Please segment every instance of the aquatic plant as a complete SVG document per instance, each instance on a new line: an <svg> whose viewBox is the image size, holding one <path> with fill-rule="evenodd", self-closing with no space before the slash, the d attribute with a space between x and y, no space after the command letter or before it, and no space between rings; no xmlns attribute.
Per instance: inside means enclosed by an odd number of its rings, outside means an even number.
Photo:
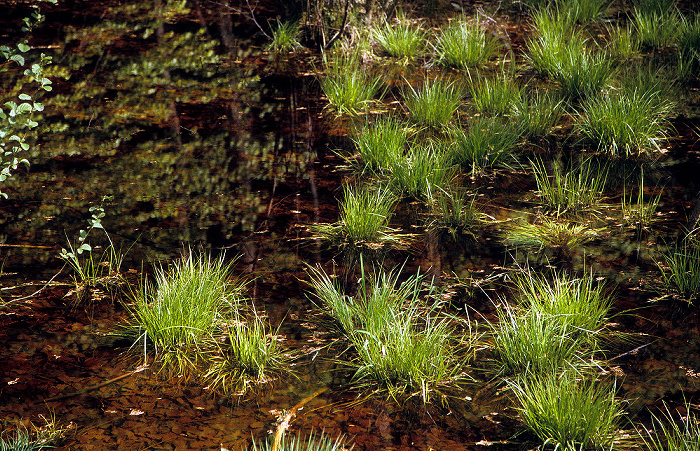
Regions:
<svg viewBox="0 0 700 451"><path fill-rule="evenodd" d="M323 433L316 437L313 432L305 439L298 436L289 437L284 433L279 441L264 440L260 442L254 440L252 447L252 451L351 451L355 446L346 444L343 436L340 436L334 440Z"/></svg>
<svg viewBox="0 0 700 451"><path fill-rule="evenodd" d="M423 296L421 292L426 279L419 274L411 276L403 282L398 281L400 270L389 272L379 271L372 275L365 274L363 268L356 295L350 296L342 292L339 285L320 269L310 268L310 274L316 297L334 320L339 332L352 344L357 356L343 355L342 362L354 371L352 384L379 393L385 393L392 399L401 402L416 396L424 402L429 402L433 393L458 383L464 376L464 359L458 351L474 338L468 335L461 344L450 318L437 313L436 306L424 307L423 298L431 299L432 288Z"/></svg>
<svg viewBox="0 0 700 451"><path fill-rule="evenodd" d="M569 251L589 242L597 237L597 231L584 225L577 224L567 221L555 220L544 217L536 222L532 223L521 221L506 229L504 240L505 244L512 246L520 246L539 249L540 250L546 247L560 248Z"/></svg>
<svg viewBox="0 0 700 451"><path fill-rule="evenodd" d="M615 387L590 376L586 377L574 371L569 370L559 374L552 374L536 378L524 378L510 384L520 405L518 409L522 420L545 444L561 450L604 449L612 449L613 444L618 437L623 414L621 403L616 397Z"/></svg>
<svg viewBox="0 0 700 451"><path fill-rule="evenodd" d="M476 209L474 205L475 197L468 197L465 193L460 190L441 190L433 196L431 215L427 223L427 228L431 230L445 230L451 235L453 239L460 233L464 233L471 234L471 229L481 222L482 215Z"/></svg>
<svg viewBox="0 0 700 451"><path fill-rule="evenodd" d="M276 26L271 31L272 35L272 39L268 46L268 50L275 52L286 52L293 51L301 47L301 45L298 39L300 30L298 23L289 21L285 22L277 20Z"/></svg>
<svg viewBox="0 0 700 451"><path fill-rule="evenodd" d="M462 92L454 82L449 82L438 79L434 79L423 82L425 83L419 88L414 88L409 85L408 91L404 93L405 105L409 112L412 120L419 125L435 129L441 129L448 125L451 120L458 109L462 99Z"/></svg>
<svg viewBox="0 0 700 451"><path fill-rule="evenodd" d="M375 188L351 186L346 184L343 188L344 197L340 204L340 219L338 223L332 224L318 224L313 229L318 234L336 244L343 246L367 246L374 247L378 245L398 242L398 238L389 227L389 221L393 212L396 197L388 188L382 187Z"/></svg>
<svg viewBox="0 0 700 451"><path fill-rule="evenodd" d="M103 196L102 201L99 205L90 207L91 218L88 220L89 228L79 230L77 242L68 241L68 248L62 248L58 257L65 261L73 271L72 278L75 288L76 304L89 299L91 290L98 287L104 287L108 291L124 283L124 279L120 273L120 269L125 255L117 250L109 234L104 228L102 221L105 215L103 203L112 200L112 196ZM103 231L108 243L101 256L96 257L93 252L93 248L87 239L91 232L96 229Z"/></svg>
<svg viewBox="0 0 700 451"><path fill-rule="evenodd" d="M680 79L685 80L698 76L700 72L700 13L696 13L692 19L681 15L681 22L678 37L678 59L676 72Z"/></svg>
<svg viewBox="0 0 700 451"><path fill-rule="evenodd" d="M463 19L451 21L440 29L434 48L437 55L437 63L446 66L464 69L481 65L496 55L499 45L497 37L486 33L476 20L471 25Z"/></svg>
<svg viewBox="0 0 700 451"><path fill-rule="evenodd" d="M358 129L354 133L353 141L364 166L363 170L368 169L376 174L385 174L403 157L411 132L401 121L389 116L383 116L371 122L366 122Z"/></svg>
<svg viewBox="0 0 700 451"><path fill-rule="evenodd" d="M662 264L657 264L662 273L663 280L667 287L674 288L686 299L692 302L697 298L700 293L700 247L686 242L682 245L671 249L662 255Z"/></svg>
<svg viewBox="0 0 700 451"><path fill-rule="evenodd" d="M656 213L662 194L661 190L647 201L644 198L644 178L642 172L639 181L636 198L633 198L632 192L628 194L627 188L624 186L621 198L621 206L623 218L626 224L633 225L640 231L648 227L656 218Z"/></svg>
<svg viewBox="0 0 700 451"><path fill-rule="evenodd" d="M581 339L587 348L593 350L598 349L597 342L605 328L608 320L608 315L613 302L612 297L606 293L604 284L596 282L592 272L585 272L581 278L575 278L563 273L555 273L551 280L541 275L535 275L528 271L524 275L520 275L515 278L521 304L525 307L551 316L551 321L560 323L564 327L571 332L571 336L576 339Z"/></svg>
<svg viewBox="0 0 700 451"><path fill-rule="evenodd" d="M192 371L203 365L206 354L211 348L211 340L214 335L220 335L222 323L228 320L239 307L246 282L238 281L230 282L232 264L225 262L223 256L216 259L203 255L196 256L190 252L167 268L155 268L155 283L146 282L134 296L134 304L130 308L132 319L128 326L130 333L152 345L162 370L177 376L190 376Z"/></svg>
<svg viewBox="0 0 700 451"><path fill-rule="evenodd" d="M692 411L689 403L686 404L685 408L686 412L685 417L678 411L671 413L667 405L664 404L665 411L660 417L652 413L652 430L644 428L644 432L640 433L643 443L648 451L688 451L700 449L700 418Z"/></svg>
<svg viewBox="0 0 700 451"><path fill-rule="evenodd" d="M357 115L368 106L379 92L383 82L383 77L372 74L372 71L364 67L359 57L354 54L337 54L331 59L324 54L324 59L326 63L326 73L320 80L320 85L329 102L332 109L339 115Z"/></svg>
<svg viewBox="0 0 700 451"><path fill-rule="evenodd" d="M403 15L398 13L396 23L391 23L386 21L381 25L374 27L371 32L372 36L379 44L383 50L391 56L408 61L412 60L425 48L427 33L420 26L416 26Z"/></svg>
<svg viewBox="0 0 700 451"><path fill-rule="evenodd" d="M426 143L417 143L412 146L404 158L395 161L391 169L389 184L392 190L401 196L405 196L423 200L430 200L438 190L447 188L454 177L454 172L449 163L448 156L442 144L434 141L430 141Z"/></svg>
<svg viewBox="0 0 700 451"><path fill-rule="evenodd" d="M67 430L58 426L54 419L50 420L46 419L46 424L42 427L37 427L32 425L33 431L31 432L24 426L20 426L11 432L7 429L0 432L0 451L32 451L53 448L55 448L56 442L62 438Z"/></svg>
<svg viewBox="0 0 700 451"><path fill-rule="evenodd" d="M643 47L658 48L672 45L677 40L681 23L680 14L675 6L660 11L653 9L648 10L644 8L635 7L632 19L636 39L639 45Z"/></svg>
<svg viewBox="0 0 700 451"><path fill-rule="evenodd" d="M521 99L522 91L513 80L504 73L500 74L502 75L492 78L486 78L474 81L470 85L470 90L473 102L474 108L483 115L502 115L510 113L514 107Z"/></svg>
<svg viewBox="0 0 700 451"><path fill-rule="evenodd" d="M576 130L589 139L595 142L598 148L612 154L625 156L636 155L660 149L659 143L664 139L670 126L669 117L673 110L673 104L667 100L657 80L655 89L650 85L641 85L637 88L625 87L613 92L609 92L601 96L589 99L581 105L582 111L578 116Z"/></svg>
<svg viewBox="0 0 700 451"><path fill-rule="evenodd" d="M225 394L244 393L251 384L264 383L271 381L277 375L288 370L287 365L289 358L285 356L277 340L277 334L254 311L246 316L237 311L232 321L225 326L226 331L222 333L224 343L217 341L215 351L209 359L207 370L203 378L212 390Z"/></svg>
<svg viewBox="0 0 700 451"><path fill-rule="evenodd" d="M606 184L608 170L606 166L588 159L576 166L565 168L560 160L552 160L552 169L550 177L544 163L541 159L537 158L530 163L537 183L538 193L541 197L545 206L554 211L558 216L567 213L576 213L589 210L599 202Z"/></svg>
<svg viewBox="0 0 700 451"><path fill-rule="evenodd" d="M600 18L606 14L611 2L610 0L560 0L556 2L556 8L558 13L568 18L572 22L584 23L596 20Z"/></svg>
<svg viewBox="0 0 700 451"><path fill-rule="evenodd" d="M543 136L549 133L552 128L557 125L563 113L565 103L557 97L548 93L544 94L535 93L530 95L521 96L519 100L513 106L513 119L517 120L517 126L521 130L523 135L527 137L536 137Z"/></svg>
<svg viewBox="0 0 700 451"><path fill-rule="evenodd" d="M517 145L521 138L521 130L510 121L494 118L475 117L467 122L468 131L460 127L450 129L452 144L448 151L449 160L465 169L469 169L473 174L482 173L496 164L503 161L510 155L510 151Z"/></svg>
<svg viewBox="0 0 700 451"><path fill-rule="evenodd" d="M534 20L538 32L536 37L528 41L528 53L526 57L535 69L551 78L558 84L561 95L570 101L575 101L596 95L604 88L614 72L613 61L605 52L589 44L589 40L580 32L574 30L572 21L546 11L535 13Z"/></svg>

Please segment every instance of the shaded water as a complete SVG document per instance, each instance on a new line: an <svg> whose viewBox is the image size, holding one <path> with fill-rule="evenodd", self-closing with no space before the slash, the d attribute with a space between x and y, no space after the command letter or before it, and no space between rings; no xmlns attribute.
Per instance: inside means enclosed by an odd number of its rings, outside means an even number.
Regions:
<svg viewBox="0 0 700 451"><path fill-rule="evenodd" d="M309 353L297 368L299 378L275 390L226 404L199 387L164 385L141 375L70 402L56 419L80 426L72 440L77 449L148 447L162 449L238 449L275 427L275 416L307 394L331 384L330 363L316 357L322 342L312 321L318 317L305 296L303 263L327 262L333 255L305 237L299 225L337 220L336 196L342 173L337 167L343 161L333 153L333 123L322 115L323 102L305 57L271 57L262 50L265 41L239 7L210 1L133 1L101 3L74 1L46 8L47 19L31 41L55 57L47 75L55 82L31 152L29 172L21 171L2 187L10 196L0 206L6 284L49 278L62 264L56 254L87 225L88 209L109 194L104 225L117 244L129 249L125 268L140 270L141 264L171 258L190 246L243 255L241 267L258 277L252 287L255 301L265 306L275 325L282 320L286 346ZM485 388L473 410L437 412L443 416L417 416L390 403L348 406L355 393L327 393L314 399L293 425L304 432L314 428L352 435L360 449L481 449L507 441L500 449L524 449L515 433L514 413L500 393ZM129 346L106 335L125 314L113 305L96 322L79 311L56 313L66 289L55 289L41 302L17 309L12 338L25 342L9 344L9 366L80 377L84 386L93 385L133 369L133 362L124 362L118 355ZM663 394L699 390L696 362L697 329L680 333L673 343L694 343L665 362L672 344L658 346L646 356L663 363L631 362L626 390L639 398L639 405L657 402ZM418 243L408 265L433 273L486 279L505 262L498 229L488 229L479 240L446 244L430 236ZM654 297L653 291L637 290L638 282L653 273L651 247L632 240L628 230L604 236L588 249L597 258L592 264L596 271L626 285L622 289L625 307L634 308ZM499 220L530 215L531 208L519 195L534 188L529 174L496 174L490 184L471 181L479 193L477 201ZM698 185L691 172L698 162L682 153L687 172L659 170L657 181L670 185L662 210L667 221L682 221ZM33 415L35 407L21 405L27 394L37 389L43 398L79 389L66 380L57 385L15 374L5 388L7 413ZM641 330L655 332L674 329L662 313L638 320ZM490 301L482 292L493 288L488 284L472 288L473 306ZM669 226L644 239L655 244L678 232ZM23 9L12 9L8 18L21 19ZM642 389L639 380L651 375L655 379ZM93 243L107 243L96 233ZM5 78L3 89L14 82ZM271 14L261 6L260 15Z"/></svg>

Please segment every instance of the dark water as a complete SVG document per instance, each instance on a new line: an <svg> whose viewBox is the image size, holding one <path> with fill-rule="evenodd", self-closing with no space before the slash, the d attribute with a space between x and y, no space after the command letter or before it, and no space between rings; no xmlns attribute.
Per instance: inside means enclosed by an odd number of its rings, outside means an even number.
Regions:
<svg viewBox="0 0 700 451"><path fill-rule="evenodd" d="M104 227L119 246L131 247L126 259L131 262L172 257L187 246L252 252L247 244L258 233L283 235L294 221L317 219L319 189L313 178L327 147L320 120L317 84L293 61L269 61L256 28L230 8L213 2L139 1L95 5L91 2L63 2L57 8L46 7L47 20L32 40L54 57L47 74L54 84L37 132L38 138L28 157L31 163L29 172L22 170L4 186L10 198L2 203L3 213L0 225L4 244L46 246L42 248L5 247L8 268L56 266L56 251L88 224L90 206L100 205L103 195L114 199L105 203ZM105 238L94 232L93 243L105 245ZM12 14L22 17L21 8Z"/></svg>

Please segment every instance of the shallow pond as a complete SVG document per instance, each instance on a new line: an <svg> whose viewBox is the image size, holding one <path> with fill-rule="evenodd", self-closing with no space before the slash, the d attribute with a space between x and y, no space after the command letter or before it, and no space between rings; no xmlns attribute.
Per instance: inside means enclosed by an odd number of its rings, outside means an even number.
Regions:
<svg viewBox="0 0 700 451"><path fill-rule="evenodd" d="M535 449L537 444L520 426L516 412L503 388L481 384L452 407L402 408L389 401L366 399L345 387L325 347L330 340L317 321L323 316L309 300L305 264L334 266L336 250L309 236L309 224L337 221L341 182L353 172L335 150L350 150L349 122L331 117L313 72L320 54L302 49L296 54L270 55L244 2L125 0L96 3L73 0L45 6L46 21L34 31L30 44L54 56L47 73L54 83L29 156L30 170L20 170L2 186L9 199L0 201L3 268L3 300L10 302L0 313L0 419L10 428L19 420L39 422L39 415L54 415L59 424L69 427L63 449L243 449L275 429L278 416L304 398L315 394L296 415L291 430L305 433L313 429L349 436L358 450L416 450ZM299 351L293 377L240 398L222 399L203 387L182 381L161 381L147 371L131 373L138 365L128 343L112 334L127 315L121 304L128 296L111 299L98 293L89 307L72 309L70 274L64 267L57 254L88 225L91 206L104 206L103 227L126 255L122 268L134 288L155 263L178 257L188 247L241 256L236 268L252 277L249 295L280 328L283 346ZM698 147L691 130L697 126L697 88L689 94L685 115L673 119L677 134L649 178L664 188L657 226L637 237L631 227L610 226L589 245L567 257L578 270L585 264L616 287L616 310L636 312L616 318L611 330L628 334L632 341L619 345L609 371L616 373L631 417L648 420L646 407L695 401L700 387L698 312L672 301L650 302L661 295L655 258L676 237L691 211L700 188ZM497 302L509 291L501 272L534 260L532 255L514 259L501 241L502 224L495 221L471 238L453 241L420 232L408 251L391 252L386 261L406 264L405 271L434 273L458 307L467 304L483 317L493 319ZM493 220L533 216L534 179L515 168L464 181L477 193L476 202ZM2 22L13 31L28 9L12 1ZM515 44L523 45L524 21L497 17L505 22ZM89 237L96 250L109 244L98 229ZM410 218L419 208L402 205L396 218ZM260 4L259 18L275 17L269 3ZM14 89L12 76L1 81L4 92ZM617 223L612 206L601 222Z"/></svg>

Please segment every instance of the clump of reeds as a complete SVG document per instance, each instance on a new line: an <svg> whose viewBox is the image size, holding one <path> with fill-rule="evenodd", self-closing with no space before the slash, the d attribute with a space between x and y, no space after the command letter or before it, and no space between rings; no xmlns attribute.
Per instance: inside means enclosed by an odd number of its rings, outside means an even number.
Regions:
<svg viewBox="0 0 700 451"><path fill-rule="evenodd" d="M447 126L450 122L459 108L462 98L462 90L453 82L449 82L438 79L432 79L424 82L422 86L415 88L409 86L408 91L404 93L405 105L409 112L411 118L416 124L438 130Z"/></svg>
<svg viewBox="0 0 700 451"><path fill-rule="evenodd" d="M500 118L488 117L476 117L467 121L467 130L455 127L450 130L452 144L448 150L448 154L451 161L474 174L482 173L496 164L505 160L511 155L511 151L520 141L522 134L521 128L509 121Z"/></svg>
<svg viewBox="0 0 700 451"><path fill-rule="evenodd" d="M427 32L420 27L415 25L401 13L398 14L395 22L384 21L386 22L373 28L371 34L374 39L386 53L393 57L401 59L407 62L416 58L426 45L426 40Z"/></svg>
<svg viewBox="0 0 700 451"><path fill-rule="evenodd" d="M365 110L379 92L383 82L383 76L375 74L371 69L364 67L359 55L355 53L344 54L338 53L330 58L324 53L325 73L320 79L320 85L329 102L329 106L339 115L356 115Z"/></svg>

